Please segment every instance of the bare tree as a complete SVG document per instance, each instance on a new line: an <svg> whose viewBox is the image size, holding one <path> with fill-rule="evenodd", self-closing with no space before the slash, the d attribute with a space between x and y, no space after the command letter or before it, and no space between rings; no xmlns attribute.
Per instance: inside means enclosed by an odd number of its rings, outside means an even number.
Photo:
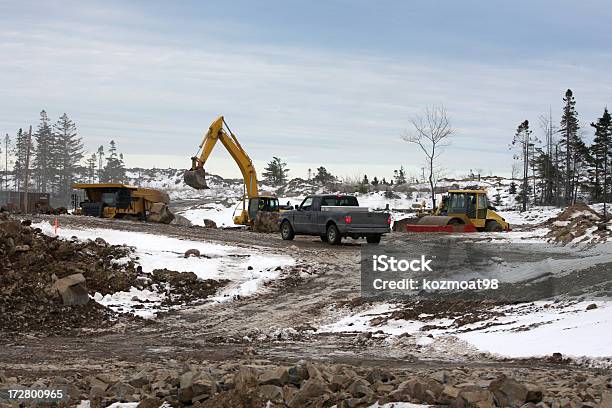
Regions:
<svg viewBox="0 0 612 408"><path fill-rule="evenodd" d="M436 208L435 189L437 180L436 173L437 172L436 159L440 156L444 149L449 143L449 138L453 135L455 131L451 126L445 107L441 105L426 108L423 114L415 116L410 120L412 127L401 136L406 142L416 144L422 151L426 158L426 170L428 174L428 179L430 187L433 208Z"/></svg>

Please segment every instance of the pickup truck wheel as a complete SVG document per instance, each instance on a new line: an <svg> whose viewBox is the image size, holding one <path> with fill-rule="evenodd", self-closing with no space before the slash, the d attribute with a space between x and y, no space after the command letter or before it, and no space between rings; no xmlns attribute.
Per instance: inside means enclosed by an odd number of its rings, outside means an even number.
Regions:
<svg viewBox="0 0 612 408"><path fill-rule="evenodd" d="M321 235L320 238L322 242L328 242L327 235Z"/></svg>
<svg viewBox="0 0 612 408"><path fill-rule="evenodd" d="M295 236L295 234L290 222L286 220L282 222L280 230L281 230L281 236L283 240L293 240Z"/></svg>
<svg viewBox="0 0 612 408"><path fill-rule="evenodd" d="M336 245L341 243L341 237L337 227L333 224L330 224L327 229L326 238L327 236L327 242L332 245Z"/></svg>
<svg viewBox="0 0 612 408"><path fill-rule="evenodd" d="M374 235L370 235L366 236L366 240L368 244L379 244L381 240L381 236L380 234L376 234Z"/></svg>

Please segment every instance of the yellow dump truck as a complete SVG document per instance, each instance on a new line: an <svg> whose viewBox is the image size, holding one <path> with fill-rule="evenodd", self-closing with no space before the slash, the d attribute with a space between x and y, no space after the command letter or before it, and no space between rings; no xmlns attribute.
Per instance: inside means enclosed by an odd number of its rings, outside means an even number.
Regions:
<svg viewBox="0 0 612 408"><path fill-rule="evenodd" d="M169 197L166 193L155 189L140 188L117 183L98 183L96 184L76 184L72 186L76 189L84 190L86 199L79 204L76 214L90 216L106 218L139 220L165 223L169 223L175 218L168 208Z"/></svg>

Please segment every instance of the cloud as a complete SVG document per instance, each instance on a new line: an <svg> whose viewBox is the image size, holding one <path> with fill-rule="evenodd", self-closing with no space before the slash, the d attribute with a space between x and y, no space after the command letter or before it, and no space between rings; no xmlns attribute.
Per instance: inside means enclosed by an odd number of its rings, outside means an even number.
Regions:
<svg viewBox="0 0 612 408"><path fill-rule="evenodd" d="M458 133L442 158L449 172L465 173L472 168L483 168L497 173L510 172L512 154L507 149L517 124L526 118L536 124L538 115L552 110L559 113L565 88L571 87L578 100L578 110L584 122L592 121L610 101L612 88L604 79L612 58L607 54L582 55L580 63L570 64L562 59L547 57L489 63L479 60L467 61L436 55L402 54L332 50L323 47L294 47L217 41L219 26L208 37L205 31L199 41L178 42L175 35L167 37L148 28L152 23L142 16L123 15L115 26L116 12L106 15L96 26L96 12L89 11L67 26L62 19L26 29L10 27L0 32L0 55L9 56L0 67L0 98L3 132L37 122L39 110L45 108L53 117L67 111L76 122L89 150L115 139L130 165L165 167L183 156L186 167L206 128L217 115L223 114L257 165L275 156L285 157L296 176L304 176L307 168L323 165L340 174L369 174L389 177L400 164L417 173L423 161L416 149L398 138L408 125L410 117L431 104L445 104ZM216 152L208 170L234 177L240 174L227 154ZM134 21L134 29L125 28L124 21Z"/></svg>

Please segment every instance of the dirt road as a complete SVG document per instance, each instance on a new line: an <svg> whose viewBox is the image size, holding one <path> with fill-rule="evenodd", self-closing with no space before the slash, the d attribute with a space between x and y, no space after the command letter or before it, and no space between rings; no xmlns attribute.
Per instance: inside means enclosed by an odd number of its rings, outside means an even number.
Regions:
<svg viewBox="0 0 612 408"><path fill-rule="evenodd" d="M294 242L283 242L277 234L259 234L238 230L220 230L65 216L59 218L60 228L107 228L161 234L182 239L200 240L253 248L264 253L287 254L297 259L297 266L284 269L280 279L273 281L262 294L229 302L212 303L171 313L155 321L139 321L116 326L111 331L84 333L75 337L45 337L41 335L26 335L11 339L0 338L0 372L32 379L77 372L82 376L103 372L128 372L147 366L181 369L187 363L215 362L221 364L258 361L273 364L290 364L302 360L347 364L365 367L377 367L414 372L429 372L433 370L464 368L480 372L492 369L510 374L521 373L537 382L541 372L566 372L560 369L567 361L497 359L462 346L452 353L453 345L441 350L408 342L391 346L384 337L366 336L356 333L317 333L316 328L340 315L343 305L356 306L361 305L359 262L362 243L358 241L335 247L322 243L318 238L298 237ZM438 238L401 234L393 234L383 240L382 245L433 240ZM569 365L568 369L593 374L592 369ZM551 256L544 249L542 253L532 252L530 257ZM526 254L518 252L513 255L518 259L524 258ZM42 216L33 221L52 219Z"/></svg>

